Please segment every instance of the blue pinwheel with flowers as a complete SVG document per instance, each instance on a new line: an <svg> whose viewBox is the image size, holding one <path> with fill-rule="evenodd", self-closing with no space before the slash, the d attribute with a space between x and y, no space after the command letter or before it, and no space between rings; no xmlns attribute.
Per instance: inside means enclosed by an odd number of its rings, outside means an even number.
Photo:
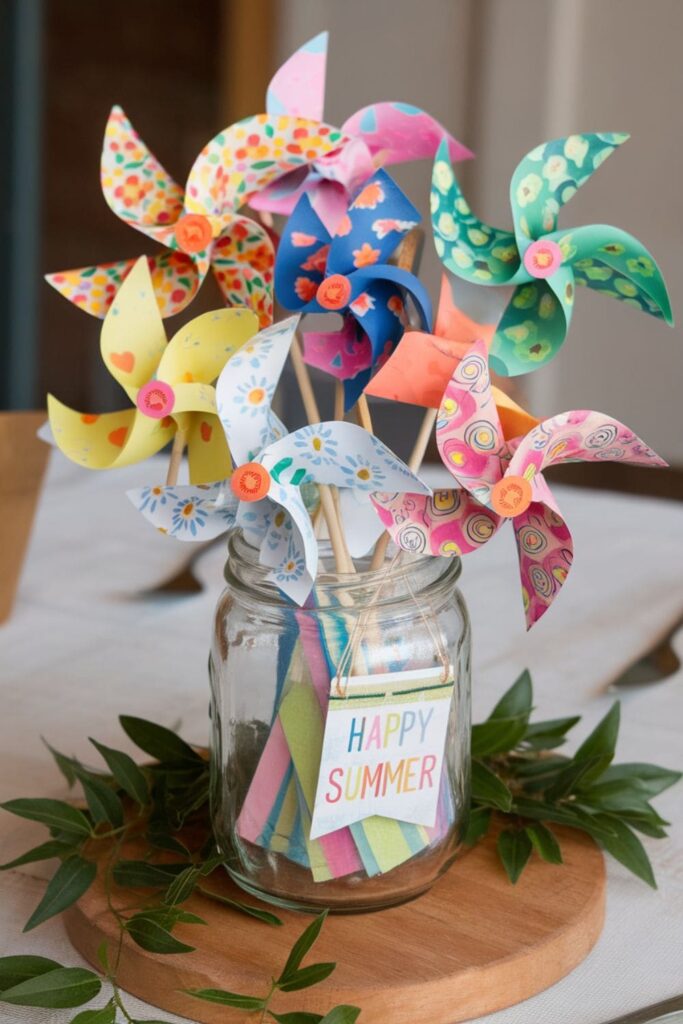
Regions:
<svg viewBox="0 0 683 1024"><path fill-rule="evenodd" d="M428 330L432 320L431 302L423 285L411 272L387 262L400 242L420 221L420 214L387 173L380 170L363 186L332 236L314 210L308 197L302 196L285 227L278 250L275 268L275 289L277 299L284 308L303 313L339 313L343 318L343 326L337 331L305 335L305 358L308 363L319 367L344 382L345 411L352 408L371 377L373 369L392 353L406 326L406 294L412 299L423 327Z"/></svg>

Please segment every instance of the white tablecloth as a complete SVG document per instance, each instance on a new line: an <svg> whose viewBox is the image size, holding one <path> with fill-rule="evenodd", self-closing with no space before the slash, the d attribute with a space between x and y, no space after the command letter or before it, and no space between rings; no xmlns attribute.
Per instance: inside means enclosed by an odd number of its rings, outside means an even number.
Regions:
<svg viewBox="0 0 683 1024"><path fill-rule="evenodd" d="M223 549L210 551L198 562L197 574L207 585L201 594L158 598L144 593L187 557L189 548L153 532L128 503L123 490L154 478L149 465L105 474L86 473L53 454L14 614L0 632L0 797L64 795L64 789L40 737L45 735L55 747L93 761L88 736L131 750L117 724L117 714L125 712L173 724L181 719L183 735L202 743L207 731L206 655L213 607L222 582ZM683 513L676 503L556 488L556 493L574 535L576 560L564 591L546 618L527 635L524 630L513 537L508 528L464 563L463 588L474 621L474 716L482 717L525 665L533 671L538 715L583 714L582 736L602 717L613 697L604 692L605 683L679 613L683 602ZM683 786L663 794L656 806L674 824L670 841L645 841L660 884L656 893L610 862L607 922L598 946L574 973L534 999L486 1018L488 1024L593 1024L683 991ZM618 760L652 760L671 767L682 766L683 673L662 684L623 694L623 717ZM0 875L0 955L20 952L45 954L72 966L82 962L69 945L60 921L51 921L25 936L20 931L41 895L49 867L32 865ZM42 839L45 830L0 813L0 861L5 861ZM0 1021L62 1022L70 1013L0 1006ZM128 998L134 1016L172 1018Z"/></svg>

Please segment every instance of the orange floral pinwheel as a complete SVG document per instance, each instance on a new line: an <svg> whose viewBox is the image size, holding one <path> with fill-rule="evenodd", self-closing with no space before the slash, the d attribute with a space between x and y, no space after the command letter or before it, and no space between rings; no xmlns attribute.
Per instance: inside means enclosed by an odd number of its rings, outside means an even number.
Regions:
<svg viewBox="0 0 683 1024"><path fill-rule="evenodd" d="M284 174L303 167L339 146L344 137L340 131L324 124L292 116L260 114L234 124L213 138L196 158L183 191L144 144L120 107L114 107L107 122L101 160L101 183L106 202L119 218L165 247L148 261L162 317L177 313L189 304L211 268L227 305L245 305L256 311L262 328L272 321L272 295L273 245L264 227L236 211L254 194ZM135 258L49 274L45 279L72 302L95 316L104 317L117 291L134 264Z"/></svg>

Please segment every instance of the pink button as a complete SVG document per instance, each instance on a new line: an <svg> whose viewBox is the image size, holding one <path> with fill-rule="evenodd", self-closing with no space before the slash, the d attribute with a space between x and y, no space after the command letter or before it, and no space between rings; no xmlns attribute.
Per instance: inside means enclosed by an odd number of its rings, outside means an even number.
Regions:
<svg viewBox="0 0 683 1024"><path fill-rule="evenodd" d="M148 417L156 419L162 419L171 413L174 406L175 399L174 392L171 386L163 381L153 380L144 385L139 389L136 399L136 403L139 410Z"/></svg>
<svg viewBox="0 0 683 1024"><path fill-rule="evenodd" d="M525 252L523 262L526 270L533 278L547 278L556 272L562 262L562 252L558 244L553 241L541 239L532 243Z"/></svg>

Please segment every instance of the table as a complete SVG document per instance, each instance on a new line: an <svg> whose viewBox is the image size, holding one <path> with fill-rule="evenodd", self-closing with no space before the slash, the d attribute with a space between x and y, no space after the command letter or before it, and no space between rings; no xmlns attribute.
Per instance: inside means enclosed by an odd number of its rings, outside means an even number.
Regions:
<svg viewBox="0 0 683 1024"><path fill-rule="evenodd" d="M213 607L222 584L222 545L198 558L196 574L206 587L200 594L160 597L149 592L188 558L189 547L155 533L127 501L124 490L164 477L163 461L98 475L81 469L52 454L14 614L0 632L0 801L19 796L65 796L65 789L40 738L44 735L56 748L94 762L87 736L133 752L116 719L123 712L182 726L182 734L200 743L207 741L207 698L206 659ZM612 703L604 685L679 614L683 600L683 515L679 504L628 496L554 488L575 539L576 561L562 595L542 622L525 634L512 531L504 528L487 546L464 561L463 589L474 624L474 718L481 718L525 665L533 672L538 716L584 715L579 739L591 729ZM615 863L609 863L607 922L602 938L588 959L568 978L528 1002L485 1018L487 1024L594 1024L683 991L683 785L663 794L656 804L661 814L674 822L668 842L645 840L660 886L654 893ZM672 767L682 766L683 672L665 683L622 694L623 710L618 760L648 760ZM69 946L60 920L51 920L26 936L20 931L40 897L51 866L37 864L0 874L0 955L24 952L50 956L69 966L82 962ZM3 813L0 817L0 861L5 862L43 838L44 830ZM76 1013L0 1006L0 1022L60 1024ZM179 1020L128 998L129 1009L136 1016Z"/></svg>

